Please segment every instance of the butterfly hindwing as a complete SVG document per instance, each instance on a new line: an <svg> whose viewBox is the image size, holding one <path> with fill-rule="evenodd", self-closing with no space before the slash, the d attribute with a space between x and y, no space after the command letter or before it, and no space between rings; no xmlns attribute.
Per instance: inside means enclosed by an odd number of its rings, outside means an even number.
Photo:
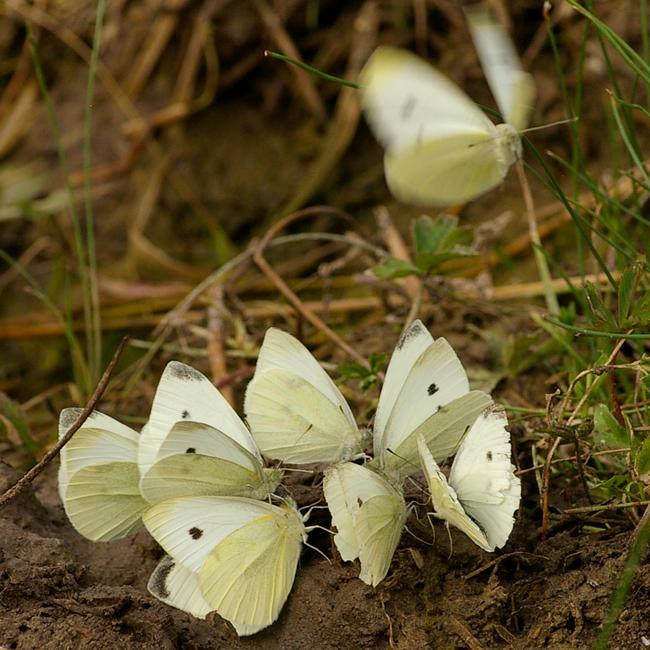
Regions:
<svg viewBox="0 0 650 650"><path fill-rule="evenodd" d="M276 620L292 586L302 544L306 537L306 530L300 515L292 504L279 507L266 502L237 497L183 497L161 502L145 513L144 521L149 531L173 560L195 575L203 598L209 607L231 622L241 636L252 634L269 625Z"/></svg>
<svg viewBox="0 0 650 650"><path fill-rule="evenodd" d="M139 476L137 464L138 434L107 415L94 411L62 450L59 474L59 492L68 518L79 533L94 541L108 541L125 537L142 527L141 516L148 505L139 492ZM80 413L82 409L66 409L61 412L59 423L59 438L64 435Z"/></svg>

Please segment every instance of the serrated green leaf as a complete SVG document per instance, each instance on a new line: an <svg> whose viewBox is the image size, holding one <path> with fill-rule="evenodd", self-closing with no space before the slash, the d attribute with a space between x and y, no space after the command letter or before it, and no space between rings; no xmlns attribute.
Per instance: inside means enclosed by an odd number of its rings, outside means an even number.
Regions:
<svg viewBox="0 0 650 650"><path fill-rule="evenodd" d="M386 280L392 280L413 275L420 276L421 272L418 267L408 262L391 257L384 262L372 268L372 271L378 278Z"/></svg>
<svg viewBox="0 0 650 650"><path fill-rule="evenodd" d="M468 245L471 241L472 235L468 229L458 227L458 217L443 214L434 219L426 215L420 217L413 223L413 235L415 250L415 263L422 273L428 274L434 272L443 262L460 257L473 256L478 253Z"/></svg>

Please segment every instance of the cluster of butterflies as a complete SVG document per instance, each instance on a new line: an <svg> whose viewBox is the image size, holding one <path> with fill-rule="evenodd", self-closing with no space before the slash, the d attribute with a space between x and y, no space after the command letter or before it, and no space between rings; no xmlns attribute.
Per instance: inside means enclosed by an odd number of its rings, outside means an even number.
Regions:
<svg viewBox="0 0 650 650"><path fill-rule="evenodd" d="M95 542L125 538L144 525L166 553L149 579L149 592L166 603L202 619L213 610L232 624L240 636L253 634L276 621L292 587L302 547L310 530L293 500L274 494L282 479L282 468L265 466L264 458L295 464L326 464L322 486L336 532L334 540L343 560L360 560L360 578L374 587L385 577L410 511L402 494L405 478L424 472L435 515L460 529L487 552L506 544L520 499L520 483L513 470L506 414L482 391L471 391L463 366L445 338L434 339L419 320L402 334L387 369L371 432L374 458L366 455L371 433L358 427L344 396L308 350L296 338L275 328L269 329L261 347L255 374L247 388L244 407L248 427L209 380L198 371L174 360L167 365L155 394L151 414L140 434L106 415L94 411L61 452L59 491L68 517L78 532ZM66 409L60 415L59 434L64 435L79 414L79 409ZM456 452L448 479L437 465Z"/></svg>

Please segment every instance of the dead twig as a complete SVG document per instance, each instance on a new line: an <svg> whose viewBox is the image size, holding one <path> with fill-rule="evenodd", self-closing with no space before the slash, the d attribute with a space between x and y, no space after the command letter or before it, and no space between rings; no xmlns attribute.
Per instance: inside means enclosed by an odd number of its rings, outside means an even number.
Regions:
<svg viewBox="0 0 650 650"><path fill-rule="evenodd" d="M58 441L43 457L39 462L11 487L0 496L0 508L17 495L38 476L57 455L60 451L70 440L76 431L80 429L89 416L104 393L129 337L124 337L121 341L88 402L74 422L66 432Z"/></svg>
<svg viewBox="0 0 650 650"><path fill-rule="evenodd" d="M264 251L269 242L291 223L300 219L317 214L331 214L349 220L350 218L347 214L337 209L325 206L315 206L292 214L280 220L270 228L255 249L253 256L255 262L262 272L267 276L294 307L298 313L320 330L349 356L364 367L370 369L368 361L342 339L317 316L289 287L264 257Z"/></svg>

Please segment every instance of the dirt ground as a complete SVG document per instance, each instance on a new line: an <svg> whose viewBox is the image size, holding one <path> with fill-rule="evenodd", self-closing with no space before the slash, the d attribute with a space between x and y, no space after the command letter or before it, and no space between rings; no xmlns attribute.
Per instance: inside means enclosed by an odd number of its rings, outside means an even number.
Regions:
<svg viewBox="0 0 650 650"><path fill-rule="evenodd" d="M353 103L337 102L338 88L317 82L331 122L314 119L303 88L284 64L261 60L264 47L277 47L277 30L257 2L138 1L109 3L103 59L149 127L136 126L113 89L98 83L94 136L95 200L107 350L124 331L148 341L154 324L197 282L264 231L286 208L323 203L349 211L365 239L380 243L373 208L385 204L407 240L410 221L422 211L395 203L384 186L380 152ZM484 553L464 536L437 523L433 540L423 507L412 513L387 577L375 590L357 579L358 567L341 562L327 533L315 531L309 541L329 559L310 548L304 549L295 584L278 622L253 637L241 639L217 615L201 622L150 597L145 585L162 552L144 530L123 541L96 545L84 539L69 525L57 494L55 462L30 488L0 510L0 649L137 648L142 650L259 648L288 650L593 648L627 555L636 520L614 511L594 517L561 515L564 508L587 505L574 466L552 476L550 505L551 525L546 539L540 538L539 488L533 471L522 475L522 504L508 546L494 554ZM3 275L1 290L6 368L0 377L0 389L22 404L43 393L26 416L41 451L54 443L58 411L83 402L70 383L72 373L68 348L51 320L15 276ZM411 3L283 1L270 4L307 59L343 76L380 41L414 47ZM366 259L347 258L347 248L332 248L326 255L310 244L268 256L305 289L305 301L376 295L371 311L325 312L325 319L364 354L390 350L409 306L386 298L404 290L368 280ZM74 172L81 168L81 121L87 66L62 24L91 43L94 12L91 3L40 2L54 23L41 20L37 38ZM469 367L501 370L487 341L476 333L497 326L510 335L534 329L525 315L530 299L506 305L454 296L456 287L481 288L484 278L431 283L421 314L435 336L445 335ZM0 25L0 49L15 63L16 95L32 102L10 145L0 137L0 160L9 167L26 168L39 182L27 202L50 196L62 183L50 130L29 73L29 58L22 49L24 20L40 16L24 7ZM78 294L66 295L61 273L75 265L70 225L64 209L43 216L3 221L0 245L22 261L55 298L81 312ZM242 328L257 342L271 323L302 332L304 323L277 309L278 291L246 270L226 292L228 348L241 353ZM491 102L454 2L412 3L430 7L429 56L479 101ZM525 231L524 222L500 228L493 225L510 210L522 210L513 173L503 187L463 211L462 223L483 224L485 238L506 262L492 272L495 282L534 277L532 255L512 258L503 240ZM171 357L208 371L205 335L210 320L201 306L200 319L177 324L174 335L128 398L116 404L110 394L101 409L114 415L147 416L154 378ZM516 41L538 84L537 123L548 123L565 117L548 44L535 45L541 21L537 0L507 3L514 24L522 26ZM641 565L610 645L621 650L643 648L650 636L650 566ZM525 407L542 408L554 387L558 353L515 377L501 372L496 397ZM602 63L589 47L583 141L596 170L608 170L601 125ZM191 54L204 17L218 50L218 93L175 119L163 111L187 100L188 78L193 99L212 84L209 47L194 68L181 65ZM549 438L540 418L512 424L517 468L530 468L532 445L544 456ZM29 458L14 438L0 441L0 493L16 481ZM558 20L565 66L572 71L582 27L578 19L565 13ZM628 1L607 17L613 27L633 42L640 37ZM563 127L552 127L536 135L538 149L571 155ZM252 359L234 353L228 360L235 392L241 394ZM287 486L301 506L321 497L318 472L308 483ZM571 273L574 253L561 249L568 234L560 228L546 246ZM323 216L305 229L343 233L349 225ZM345 360L312 332L311 347L339 362ZM352 271L339 286L323 262L346 269L351 260ZM305 27L311 5L320 6L320 27ZM365 409L370 400L350 386L346 396ZM539 183L532 186L538 205L549 203L548 192ZM360 37L357 31L362 13L376 32ZM315 511L311 523L331 525L324 511Z"/></svg>

